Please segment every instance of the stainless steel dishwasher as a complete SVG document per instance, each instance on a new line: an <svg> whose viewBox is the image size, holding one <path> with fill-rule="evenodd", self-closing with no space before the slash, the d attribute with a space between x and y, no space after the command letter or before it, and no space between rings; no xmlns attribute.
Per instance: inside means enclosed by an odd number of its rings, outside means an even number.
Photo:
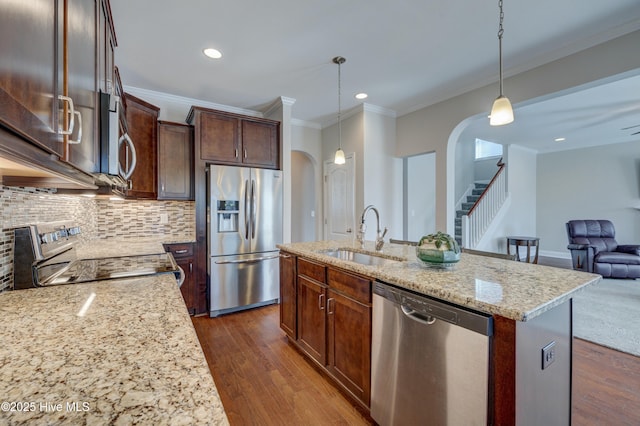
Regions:
<svg viewBox="0 0 640 426"><path fill-rule="evenodd" d="M490 342L493 326L491 316L439 301L377 281L374 285L373 309L371 416L380 426L401 425L490 425L488 406L490 402L489 379Z"/></svg>

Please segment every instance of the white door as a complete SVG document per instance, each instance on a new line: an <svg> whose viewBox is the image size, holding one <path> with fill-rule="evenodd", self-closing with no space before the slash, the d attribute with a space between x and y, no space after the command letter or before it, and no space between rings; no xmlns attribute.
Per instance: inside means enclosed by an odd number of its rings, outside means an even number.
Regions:
<svg viewBox="0 0 640 426"><path fill-rule="evenodd" d="M324 166L324 236L325 240L350 240L354 238L356 230L355 221L355 153L346 154L346 162L342 165L337 165L331 161L325 161Z"/></svg>

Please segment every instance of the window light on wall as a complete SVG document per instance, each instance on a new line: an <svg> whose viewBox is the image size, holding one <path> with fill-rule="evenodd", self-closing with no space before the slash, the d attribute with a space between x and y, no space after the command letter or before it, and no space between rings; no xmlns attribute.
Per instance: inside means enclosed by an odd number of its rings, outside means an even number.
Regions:
<svg viewBox="0 0 640 426"><path fill-rule="evenodd" d="M476 138L475 141L475 158L476 160L495 157L499 157L503 155L503 146L500 144Z"/></svg>

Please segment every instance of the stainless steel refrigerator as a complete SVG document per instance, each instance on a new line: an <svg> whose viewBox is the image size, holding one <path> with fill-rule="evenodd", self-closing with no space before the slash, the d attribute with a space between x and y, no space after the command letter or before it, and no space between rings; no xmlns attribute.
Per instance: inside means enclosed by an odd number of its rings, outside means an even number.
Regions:
<svg viewBox="0 0 640 426"><path fill-rule="evenodd" d="M282 172L278 170L213 165L209 166L208 228L209 280L208 292L210 317L226 313L277 302L279 297L279 252L276 244L282 243L283 227L282 219L283 213Z"/></svg>

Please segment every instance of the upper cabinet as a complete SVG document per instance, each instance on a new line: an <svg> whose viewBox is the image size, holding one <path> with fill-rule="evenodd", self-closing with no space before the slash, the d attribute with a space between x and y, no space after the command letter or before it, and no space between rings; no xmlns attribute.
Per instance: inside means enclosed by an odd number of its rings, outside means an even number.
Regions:
<svg viewBox="0 0 640 426"><path fill-rule="evenodd" d="M159 108L129 94L125 94L124 98L126 102L126 120L127 132L132 140L136 150L132 152L127 150L120 155L126 158L120 160L122 164L129 164L132 160L136 163L134 172L130 178L130 188L127 192L127 197L150 199L157 199L157 141Z"/></svg>
<svg viewBox="0 0 640 426"><path fill-rule="evenodd" d="M113 49L115 41L108 0L68 0L64 1L17 2L13 1L0 1L0 56L3 64L0 68L0 125L84 172L91 173L99 170L99 90L109 91L105 82L113 79Z"/></svg>
<svg viewBox="0 0 640 426"><path fill-rule="evenodd" d="M65 153L62 133L66 130L60 108L64 102L59 97L62 93L62 59L63 2L46 1L42 2L19 2L1 1L0 6L0 54L3 64L0 68L0 123L5 127L19 134L33 143L62 158Z"/></svg>
<svg viewBox="0 0 640 426"><path fill-rule="evenodd" d="M266 168L279 169L280 147L280 123L276 121L246 116L215 110L197 107L192 107L187 118L187 122L194 125L195 131L195 143L199 144L200 160L207 161L218 164L242 165Z"/></svg>
<svg viewBox="0 0 640 426"><path fill-rule="evenodd" d="M98 109L99 105L98 93L97 44L98 39L96 18L101 7L99 0L66 0L67 7L65 23L66 44L65 48L66 66L64 76L63 90L69 98L73 100L74 110L74 128L70 135L66 136L68 147L68 161L84 171L91 173L99 170L99 157L100 153L98 141L99 129Z"/></svg>
<svg viewBox="0 0 640 426"><path fill-rule="evenodd" d="M193 127L184 124L160 121L158 127L158 200L193 200Z"/></svg>

